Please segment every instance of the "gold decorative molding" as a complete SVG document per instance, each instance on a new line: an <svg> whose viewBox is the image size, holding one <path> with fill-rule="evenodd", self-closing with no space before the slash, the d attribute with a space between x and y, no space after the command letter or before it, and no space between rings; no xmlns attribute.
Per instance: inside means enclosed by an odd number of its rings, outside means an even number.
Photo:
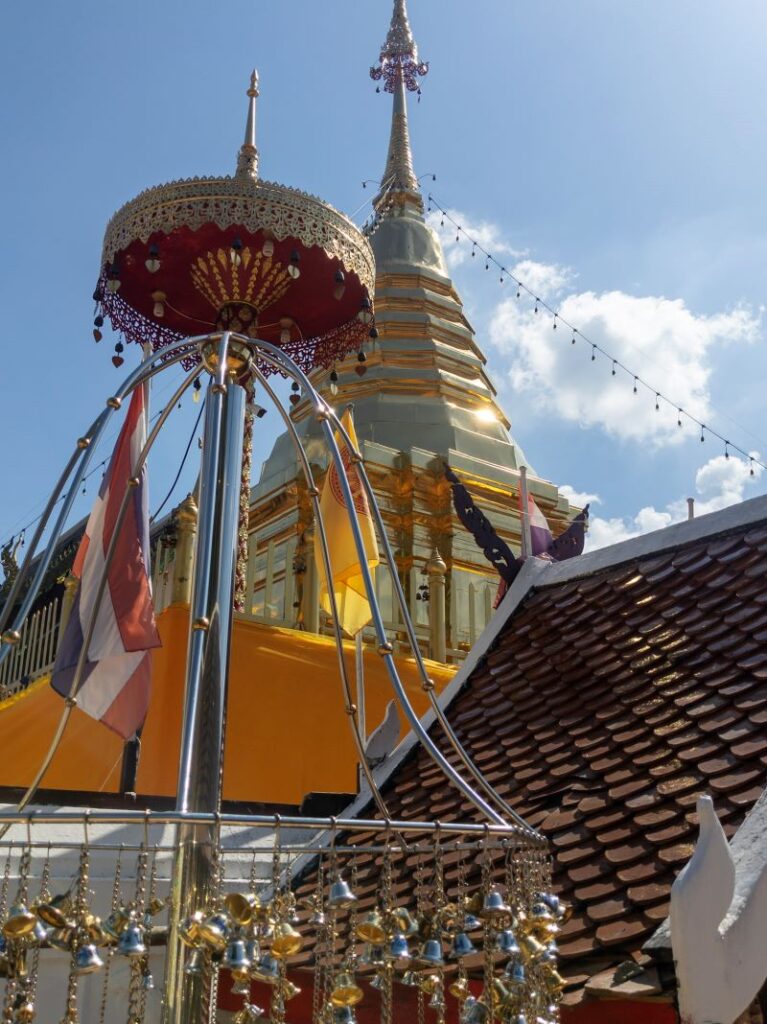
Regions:
<svg viewBox="0 0 767 1024"><path fill-rule="evenodd" d="M267 230L278 240L290 237L298 238L306 247L319 246L329 257L339 259L348 270L354 273L372 296L374 290L375 266L371 246L350 219L317 197L285 186L244 177L183 179L145 190L118 210L106 226L101 265L112 263L116 254L137 239L145 242L157 231L167 235L181 226L195 231L208 223L223 229L238 225L251 233Z"/></svg>

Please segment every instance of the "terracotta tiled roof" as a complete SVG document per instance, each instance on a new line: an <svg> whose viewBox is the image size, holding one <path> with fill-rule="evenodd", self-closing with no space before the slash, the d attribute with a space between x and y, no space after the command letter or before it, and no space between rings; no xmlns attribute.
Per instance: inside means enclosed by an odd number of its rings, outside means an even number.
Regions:
<svg viewBox="0 0 767 1024"><path fill-rule="evenodd" d="M583 576L574 566L543 571L518 605L506 600L497 615L508 615L493 644L449 705L448 716L465 747L514 808L549 837L555 861L555 888L575 909L561 936L562 973L580 981L614 963L640 957L642 946L667 915L670 885L692 851L696 833L695 798L710 791L727 834L733 835L767 781L767 501L752 504L761 515L734 527L727 513L711 516L708 534L703 521L659 533L655 551L647 539L583 558ZM393 816L424 819L474 819L472 808L439 776L424 750L417 746L383 789Z"/></svg>

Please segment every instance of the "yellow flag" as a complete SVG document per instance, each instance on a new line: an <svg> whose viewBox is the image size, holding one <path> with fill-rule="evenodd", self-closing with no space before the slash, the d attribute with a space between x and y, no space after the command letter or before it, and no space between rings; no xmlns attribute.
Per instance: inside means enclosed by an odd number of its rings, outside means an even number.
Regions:
<svg viewBox="0 0 767 1024"><path fill-rule="evenodd" d="M364 584L361 567L336 466L331 462L325 480L320 500L320 507L326 533L333 574L333 584L340 626L348 635L355 636L370 620L372 615ZM356 465L352 463L350 450L337 434L336 439L349 482L362 535L369 568L372 572L380 561L376 536L367 497L363 489ZM325 576L319 533L315 530L315 560L320 581L320 602L323 609L331 615L331 608ZM358 444L351 411L347 408L342 417L341 422L357 451Z"/></svg>

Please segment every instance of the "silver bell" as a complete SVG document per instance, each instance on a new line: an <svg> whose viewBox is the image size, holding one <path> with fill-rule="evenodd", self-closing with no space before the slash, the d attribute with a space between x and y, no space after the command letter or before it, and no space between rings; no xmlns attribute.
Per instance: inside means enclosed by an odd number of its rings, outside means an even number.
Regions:
<svg viewBox="0 0 767 1024"><path fill-rule="evenodd" d="M279 981L280 975L280 968L279 961L270 954L266 953L251 968L251 976L255 979L270 984L275 984Z"/></svg>
<svg viewBox="0 0 767 1024"><path fill-rule="evenodd" d="M204 954L202 949L193 949L190 954L184 969L184 973L188 976L197 977L204 975Z"/></svg>
<svg viewBox="0 0 767 1024"><path fill-rule="evenodd" d="M423 945L418 958L418 963L432 968L445 966L442 953L442 946L440 941L435 939L428 939Z"/></svg>
<svg viewBox="0 0 767 1024"><path fill-rule="evenodd" d="M463 926L464 932L475 931L482 927L482 921L473 914L467 913L464 918Z"/></svg>
<svg viewBox="0 0 767 1024"><path fill-rule="evenodd" d="M251 966L251 962L247 956L245 942L241 939L233 939L228 945L222 959L222 966L230 971L234 974L241 975L247 973Z"/></svg>
<svg viewBox="0 0 767 1024"><path fill-rule="evenodd" d="M144 942L144 937L142 929L133 921L121 932L117 947L117 953L122 956L129 958L138 958L145 955L147 951Z"/></svg>
<svg viewBox="0 0 767 1024"><path fill-rule="evenodd" d="M513 933L510 929L505 929L498 934L496 942L498 951L510 956L519 956L520 950Z"/></svg>
<svg viewBox="0 0 767 1024"><path fill-rule="evenodd" d="M387 958L392 961L399 967L404 967L410 960L410 953L406 937L400 932L393 935L390 941L387 952Z"/></svg>
<svg viewBox="0 0 767 1024"><path fill-rule="evenodd" d="M144 991L153 991L155 987L154 979L152 974L147 968L142 975L142 987Z"/></svg>
<svg viewBox="0 0 767 1024"><path fill-rule="evenodd" d="M79 976L90 974L96 972L103 966L103 962L99 956L95 946L89 942L78 947L75 952L72 973Z"/></svg>
<svg viewBox="0 0 767 1024"><path fill-rule="evenodd" d="M487 1006L481 1001L474 996L470 996L464 1001L460 1019L461 1024L486 1024L489 1017L489 1012Z"/></svg>
<svg viewBox="0 0 767 1024"><path fill-rule="evenodd" d="M476 952L476 948L469 937L465 932L460 932L455 935L450 953L450 956L456 960Z"/></svg>
<svg viewBox="0 0 767 1024"><path fill-rule="evenodd" d="M357 1024L356 1017L353 1007L349 1006L344 1007L334 1008L333 1015L333 1020L334 1024Z"/></svg>
<svg viewBox="0 0 767 1024"><path fill-rule="evenodd" d="M346 881L340 876L331 884L326 905L332 910L346 909L356 902L357 898Z"/></svg>
<svg viewBox="0 0 767 1024"><path fill-rule="evenodd" d="M505 970L505 979L508 986L518 988L523 988L526 983L526 975L525 968L521 961L517 959L511 959Z"/></svg>

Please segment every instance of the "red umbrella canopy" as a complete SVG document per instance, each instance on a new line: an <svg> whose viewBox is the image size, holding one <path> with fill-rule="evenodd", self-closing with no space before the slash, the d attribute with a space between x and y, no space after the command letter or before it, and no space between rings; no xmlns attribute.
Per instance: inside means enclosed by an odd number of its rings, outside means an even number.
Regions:
<svg viewBox="0 0 767 1024"><path fill-rule="evenodd" d="M228 178L191 179L149 189L125 205L112 219L106 229L101 276L95 296L113 325L129 341L151 344L154 349L182 338L227 329L278 344L306 370L329 366L361 345L371 330L374 263L369 243L352 222L329 205L307 193L244 176Z"/></svg>

